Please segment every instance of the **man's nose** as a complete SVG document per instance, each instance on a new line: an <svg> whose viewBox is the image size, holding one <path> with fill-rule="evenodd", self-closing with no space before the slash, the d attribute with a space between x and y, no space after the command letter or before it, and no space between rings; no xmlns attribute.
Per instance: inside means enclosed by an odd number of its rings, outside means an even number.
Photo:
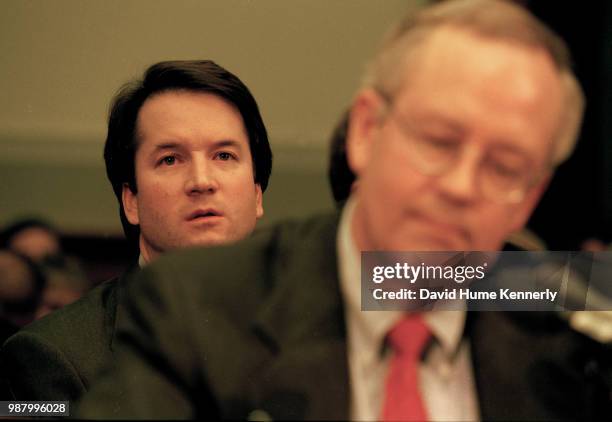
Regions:
<svg viewBox="0 0 612 422"><path fill-rule="evenodd" d="M479 169L481 157L477 150L466 148L462 153L458 160L446 171L442 175L438 176L438 187L443 194L454 202L463 204L468 203L476 199L479 193L478 186Z"/></svg>
<svg viewBox="0 0 612 422"><path fill-rule="evenodd" d="M185 183L185 190L188 195L193 195L205 193L213 193L217 191L219 187L217 179L213 167L209 161L204 158L192 158Z"/></svg>

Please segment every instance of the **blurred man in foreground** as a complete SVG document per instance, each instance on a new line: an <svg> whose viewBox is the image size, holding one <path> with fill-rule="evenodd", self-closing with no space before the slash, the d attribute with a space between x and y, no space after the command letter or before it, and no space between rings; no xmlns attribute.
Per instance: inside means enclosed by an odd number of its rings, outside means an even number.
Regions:
<svg viewBox="0 0 612 422"><path fill-rule="evenodd" d="M256 103L248 89L236 76L211 61L174 61L157 63L147 70L142 79L126 86L117 94L111 108L104 154L108 176L120 205L120 214L128 240L138 241L140 255L139 263L142 267L168 250L197 245L209 246L239 240L250 234L263 213L263 192L266 188L271 169L271 154L266 131ZM102 367L112 365L118 300L125 286L125 275L104 283L78 302L23 330L8 340L2 351L2 359L13 396L21 400L69 400L74 403L89 387L92 380Z"/></svg>
<svg viewBox="0 0 612 422"><path fill-rule="evenodd" d="M304 222L277 226L233 246L207 251L195 250L165 257L145 271L130 285L121 326L119 365L99 382L81 404L81 417L273 419L404 420L576 419L595 415L610 402L607 390L593 384L579 351L586 340L562 325L522 324L506 313L429 312L425 313L361 312L359 251L445 251L498 250L509 233L522 228L541 196L556 166L569 156L576 139L583 108L582 93L570 69L568 53L562 41L520 7L500 0L443 2L404 20L384 43L353 102L347 136L347 157L359 183L339 216L320 216ZM418 338L420 345L403 345Z"/></svg>

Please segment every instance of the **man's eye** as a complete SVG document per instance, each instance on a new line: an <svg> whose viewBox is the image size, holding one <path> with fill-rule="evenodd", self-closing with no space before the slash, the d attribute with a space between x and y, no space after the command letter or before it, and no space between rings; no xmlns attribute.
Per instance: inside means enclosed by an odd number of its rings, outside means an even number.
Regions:
<svg viewBox="0 0 612 422"><path fill-rule="evenodd" d="M444 138L431 136L427 137L426 141L430 147L439 150L452 151L458 149L459 143L455 141Z"/></svg>
<svg viewBox="0 0 612 422"><path fill-rule="evenodd" d="M174 165L176 161L176 157L172 156L164 156L159 162L159 164L163 164L169 166Z"/></svg>
<svg viewBox="0 0 612 422"><path fill-rule="evenodd" d="M219 160L226 161L233 159L234 157L231 153L225 152L219 152L216 156Z"/></svg>
<svg viewBox="0 0 612 422"><path fill-rule="evenodd" d="M457 155L462 143L448 138L433 136L424 136L420 138L415 138L414 145L417 154L420 154L420 159L429 160L438 162L442 160L451 160Z"/></svg>
<svg viewBox="0 0 612 422"><path fill-rule="evenodd" d="M502 163L498 162L492 162L490 165L492 173L499 179L515 180L520 178L525 172L519 168Z"/></svg>

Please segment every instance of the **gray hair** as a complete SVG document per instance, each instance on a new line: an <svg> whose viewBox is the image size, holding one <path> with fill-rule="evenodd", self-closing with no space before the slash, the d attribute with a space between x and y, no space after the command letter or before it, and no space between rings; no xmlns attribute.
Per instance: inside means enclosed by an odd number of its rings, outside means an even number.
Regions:
<svg viewBox="0 0 612 422"><path fill-rule="evenodd" d="M525 46L542 49L547 52L559 72L564 89L565 107L554 143L551 159L552 165L558 165L567 159L572 153L576 143L581 125L585 102L582 90L572 70L570 53L563 40L521 6L502 0L447 0L419 10L415 13L410 13L387 34L377 54L368 66L363 81L363 88L373 88L389 98L400 89L407 72L399 72L397 68L406 69L410 60L433 32L443 27L468 30L482 36L506 41Z"/></svg>

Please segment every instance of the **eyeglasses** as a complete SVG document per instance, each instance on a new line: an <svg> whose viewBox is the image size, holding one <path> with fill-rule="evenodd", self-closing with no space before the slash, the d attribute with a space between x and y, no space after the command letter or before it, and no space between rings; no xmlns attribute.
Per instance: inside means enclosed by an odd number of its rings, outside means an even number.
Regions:
<svg viewBox="0 0 612 422"><path fill-rule="evenodd" d="M509 204L521 202L529 190L541 180L549 168L535 169L532 160L527 154L505 146L494 146L488 150L480 162L476 179L477 189L484 198L493 202ZM461 159L465 144L458 136L429 132L424 128L420 128L405 118L398 117L397 112L390 106L391 102L387 97L381 94L387 106L381 115L381 120L386 118L396 123L409 147L411 164L421 173L428 176L439 176L452 169Z"/></svg>

